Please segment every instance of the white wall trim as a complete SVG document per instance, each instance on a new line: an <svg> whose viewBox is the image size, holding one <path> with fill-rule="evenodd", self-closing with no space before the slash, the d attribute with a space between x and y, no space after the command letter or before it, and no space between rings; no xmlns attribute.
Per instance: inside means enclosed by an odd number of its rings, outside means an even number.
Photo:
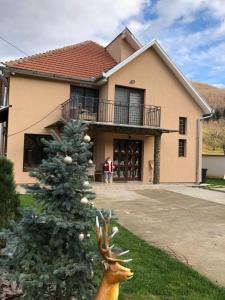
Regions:
<svg viewBox="0 0 225 300"><path fill-rule="evenodd" d="M188 80L184 75L177 67L172 60L159 44L156 40L152 40L141 48L135 52L126 59L121 62L108 71L102 74L105 79L107 79L115 73L135 59L137 57L150 48L153 47L154 49L162 59L175 75L180 82L192 97L202 110L204 114L210 114L212 111L212 109L193 87Z"/></svg>

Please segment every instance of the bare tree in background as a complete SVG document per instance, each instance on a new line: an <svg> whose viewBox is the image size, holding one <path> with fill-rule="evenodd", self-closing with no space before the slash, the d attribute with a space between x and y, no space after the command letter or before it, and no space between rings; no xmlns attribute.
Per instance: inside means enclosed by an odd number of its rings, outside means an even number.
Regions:
<svg viewBox="0 0 225 300"><path fill-rule="evenodd" d="M225 120L221 120L215 121L211 120L211 121L205 123L203 127L203 141L204 145L209 147L210 149L211 147L214 152L216 149L217 148L221 148L225 155Z"/></svg>

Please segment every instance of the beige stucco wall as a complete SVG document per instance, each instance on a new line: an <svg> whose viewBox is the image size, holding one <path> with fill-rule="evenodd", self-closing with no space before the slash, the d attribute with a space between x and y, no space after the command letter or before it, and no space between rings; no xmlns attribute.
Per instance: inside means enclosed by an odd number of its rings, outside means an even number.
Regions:
<svg viewBox="0 0 225 300"><path fill-rule="evenodd" d="M50 132L45 127L59 120L61 112L59 108L42 121L28 129L23 130L41 119L63 102L69 98L70 90L70 85L68 84L44 80L40 80L18 77L11 77L10 80L9 104L13 106L9 109L8 146L7 157L13 161L16 183L29 183L34 181L28 174L27 172L23 172L23 159L24 137L25 133L47 134ZM12 136L9 136L21 130L25 131Z"/></svg>
<svg viewBox="0 0 225 300"><path fill-rule="evenodd" d="M106 49L115 60L118 63L125 59L129 56L135 52L135 50L128 44L126 40L122 38L122 35L120 35L111 43L106 47Z"/></svg>
<svg viewBox="0 0 225 300"><path fill-rule="evenodd" d="M125 41L127 40L123 40L122 42L121 53L121 61L125 60L128 57L136 51Z"/></svg>
<svg viewBox="0 0 225 300"><path fill-rule="evenodd" d="M196 182L196 140L197 120L202 114L201 110L161 59L153 49L149 49L109 78L108 87L108 95L109 99L114 99L116 85L129 86L133 88L138 88L145 89L145 104L161 106L161 127L174 130L178 130L179 121L179 117L187 117L187 135L180 135L177 133L162 134L161 155L161 182ZM178 157L178 138L187 139L187 157ZM135 80L135 84L129 85L130 80Z"/></svg>
<svg viewBox="0 0 225 300"><path fill-rule="evenodd" d="M144 89L145 91L145 104L161 105L161 127L178 130L179 116L187 118L187 135L184 136L177 133L162 134L161 165L161 182L196 182L196 140L197 120L201 115L201 110L167 67L152 49L145 52L113 75L109 79L107 83L100 87L100 98L113 100L115 95L115 86L118 85ZM16 179L16 183L22 183L33 182L26 172L23 172L23 158L24 136L25 133L45 134L49 132L45 127L60 119L60 110L59 108L42 121L21 133L11 136L10 135L26 128L44 117L61 103L68 99L70 94L70 84L55 81L39 80L12 76L10 80L10 86L9 103L12 107L9 114L9 126L8 151L7 155L14 163ZM97 165L97 169L101 169L101 165L104 159L108 156L113 156L113 139L118 138L128 138L128 135L99 132L93 134L95 141L95 161ZM149 161L153 160L154 146L154 137L138 136L131 135L131 139L139 139L144 141L142 171L142 181L149 182L152 180L152 171L149 166ZM187 157L178 157L178 138L187 138ZM130 80L135 80L135 84L129 85Z"/></svg>

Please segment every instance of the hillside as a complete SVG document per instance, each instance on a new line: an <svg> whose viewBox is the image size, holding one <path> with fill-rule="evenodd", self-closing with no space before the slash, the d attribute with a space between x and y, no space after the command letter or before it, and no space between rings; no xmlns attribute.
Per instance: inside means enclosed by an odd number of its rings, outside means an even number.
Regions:
<svg viewBox="0 0 225 300"><path fill-rule="evenodd" d="M206 100L211 107L218 110L219 110L222 114L225 109L225 89L216 88L216 87L207 84L196 82L192 82L193 87L197 90L202 97Z"/></svg>
<svg viewBox="0 0 225 300"><path fill-rule="evenodd" d="M198 92L208 103L212 108L219 112L221 116L225 116L225 89L216 88L216 87L203 83L195 82L191 82L193 86ZM207 136L211 132L218 133L219 129L219 124L223 121L217 121L213 120L215 121L204 122L203 125L203 154L208 154L221 155L225 154L221 146L217 145L216 139L212 137L215 137L215 134L212 134L211 143L209 143L209 138L207 141ZM214 142L212 146L212 141L214 141Z"/></svg>

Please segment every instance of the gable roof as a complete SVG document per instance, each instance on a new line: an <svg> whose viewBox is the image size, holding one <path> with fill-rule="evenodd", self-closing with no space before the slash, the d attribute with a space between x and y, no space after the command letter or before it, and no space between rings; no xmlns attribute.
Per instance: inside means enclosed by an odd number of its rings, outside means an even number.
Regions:
<svg viewBox="0 0 225 300"><path fill-rule="evenodd" d="M106 71L110 69L117 64L110 54L109 54L105 48L98 44L92 41L87 41L82 43L77 44L39 54L23 58L18 60L7 62L4 64L8 67L12 67L17 69L56 75L61 76L73 78L77 78L87 80L101 76L102 72Z"/></svg>
<svg viewBox="0 0 225 300"><path fill-rule="evenodd" d="M133 34L126 26L125 29L112 40L105 48L107 49L109 45L110 46L115 40L117 40L121 35L123 40L124 38L130 46L136 51L140 49L142 46L141 44Z"/></svg>
<svg viewBox="0 0 225 300"><path fill-rule="evenodd" d="M51 76L55 78L58 77L60 80L65 79L75 79L87 81L98 82L99 85L112 75L144 52L152 47L158 54L175 75L180 82L201 108L204 113L208 114L212 112L211 108L201 96L197 92L186 78L169 57L156 40L154 40L141 47L141 45L127 27L120 35L124 35L124 38L129 39L129 42L135 44L137 51L118 64L104 47L92 41L88 41L39 54L27 57L17 60L4 63L6 67L15 69L18 72L30 72L36 76Z"/></svg>
<svg viewBox="0 0 225 300"><path fill-rule="evenodd" d="M198 93L193 87L181 71L180 71L167 54L162 48L156 40L152 40L152 41L148 43L138 50L131 55L129 57L113 67L113 68L102 74L104 79L108 78L118 71L144 52L152 47L158 54L174 74L183 86L193 98L196 102L201 108L205 114L210 114L212 111L211 107L207 104L207 103Z"/></svg>

